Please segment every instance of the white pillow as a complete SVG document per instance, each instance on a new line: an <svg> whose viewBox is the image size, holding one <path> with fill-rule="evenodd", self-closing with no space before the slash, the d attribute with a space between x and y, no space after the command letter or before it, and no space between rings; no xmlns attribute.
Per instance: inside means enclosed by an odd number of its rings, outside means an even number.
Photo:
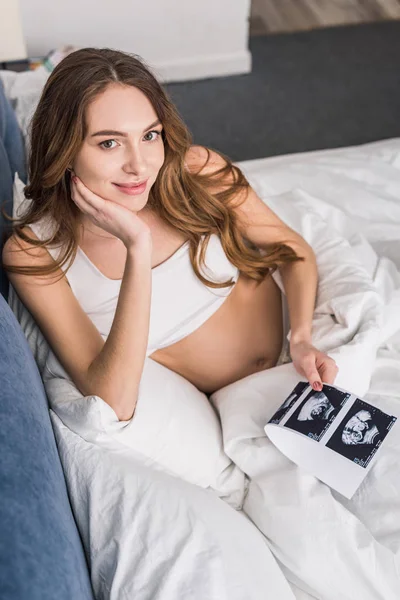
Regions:
<svg viewBox="0 0 400 600"><path fill-rule="evenodd" d="M156 465L173 475L205 488L210 486L235 507L241 507L245 490L245 477L241 470L233 464L223 451L221 426L215 412L206 395L181 376L149 358L145 362L139 390L139 397L133 418L127 422L119 421L113 409L98 396L83 397L51 351L43 375L43 379L50 406L66 426L86 440L103 447L112 447L117 444L120 451L128 457L138 451L148 464Z"/></svg>
<svg viewBox="0 0 400 600"><path fill-rule="evenodd" d="M30 141L29 130L32 118L37 106L45 84L50 74L45 67L41 65L33 71L18 72L6 71L1 71L1 77L4 87L6 95L14 108L15 115L24 138L26 153L28 157L30 148Z"/></svg>
<svg viewBox="0 0 400 600"><path fill-rule="evenodd" d="M94 593L97 600L120 600L125 597L140 600L263 600L267 598L291 600L295 598L261 534L245 516L217 498L214 493L170 476L145 465L138 454L128 460L116 451L112 452L87 442L64 426L56 414L50 411L58 448L63 466L74 514L88 559Z"/></svg>
<svg viewBox="0 0 400 600"><path fill-rule="evenodd" d="M24 197L24 191L25 185L19 177L18 172L15 172L13 186L13 218L19 217L22 211L29 202L30 201Z"/></svg>

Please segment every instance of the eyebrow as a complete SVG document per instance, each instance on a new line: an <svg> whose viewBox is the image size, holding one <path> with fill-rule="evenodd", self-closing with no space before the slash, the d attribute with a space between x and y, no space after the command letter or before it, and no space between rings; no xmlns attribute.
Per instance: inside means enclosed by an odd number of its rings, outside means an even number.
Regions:
<svg viewBox="0 0 400 600"><path fill-rule="evenodd" d="M114 130L102 130L95 133L91 134L90 138L91 137L99 136L112 135L116 136L127 137L126 133ZM157 125L161 125L161 121L157 120L142 131L144 133L157 126Z"/></svg>

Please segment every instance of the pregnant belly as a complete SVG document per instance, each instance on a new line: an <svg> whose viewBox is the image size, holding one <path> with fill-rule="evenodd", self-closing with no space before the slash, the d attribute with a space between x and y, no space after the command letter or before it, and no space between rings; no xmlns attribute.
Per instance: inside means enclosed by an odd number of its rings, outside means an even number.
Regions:
<svg viewBox="0 0 400 600"><path fill-rule="evenodd" d="M199 328L183 339L167 347L153 353L150 358L178 373L194 384L200 390L209 394L248 375L274 366L279 358L283 339L282 310L281 292L272 278L267 276L260 285L241 274L234 288L221 307Z"/></svg>

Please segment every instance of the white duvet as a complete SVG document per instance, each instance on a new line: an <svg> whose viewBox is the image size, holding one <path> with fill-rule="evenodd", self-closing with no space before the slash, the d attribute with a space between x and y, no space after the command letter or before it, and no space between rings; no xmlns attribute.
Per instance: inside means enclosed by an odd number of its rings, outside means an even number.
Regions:
<svg viewBox="0 0 400 600"><path fill-rule="evenodd" d="M314 344L334 356L340 368L336 383L400 418L400 139L352 148L296 155L239 163L261 198L311 243L317 255L320 279L313 329ZM225 488L241 496L244 511L262 533L299 599L338 600L396 600L400 597L400 435L390 435L381 450L379 458L352 500L346 500L286 459L267 439L263 427L299 379L292 365L288 364L246 378L215 393L211 399L221 419L224 449L234 468L225 466ZM109 471L93 464L93 448L103 442L96 436L81 447L82 413L78 410L68 416L68 430L65 426L67 404L62 402L63 382L60 378L46 388L55 415L53 420L72 501L79 516L78 521L88 557L94 548L103 549L105 522L93 520L89 509L107 503ZM187 563L171 556L167 568L175 569L176 581L186 581L184 574L212 573L213 577L191 577L190 594L177 596L173 586L162 596L163 600L182 598L224 598L220 582L237 578L228 598L262 598L281 599L294 597L281 581L267 555L270 585L263 584L261 577L251 583L251 564L246 568L248 592L232 562L212 560L213 552L204 536L204 553L200 551L198 529L193 527L193 552L186 552ZM115 499L119 480L121 511L115 516L114 531L125 532L123 538L114 540L116 546L123 544L125 560L118 562L118 576L110 593L110 560L92 561L92 574L101 598L130 598L134 578L141 574L125 556L135 556L136 539L127 535L133 514L124 509L129 494L121 478L113 477L109 500ZM16 299L11 296L10 301L25 331L39 363L43 360L41 340L32 334ZM91 489L98 490L98 497L85 505L81 490L90 480ZM246 550L258 565L261 551L256 542L246 544ZM142 600L153 597L136 589L135 598ZM243 487L242 473L247 474L248 488L246 495ZM179 539L171 538L171 547L179 548ZM145 510L136 520L152 518ZM176 535L185 531L177 522ZM184 542L190 548L189 533ZM155 561L156 572L160 572L160 564Z"/></svg>
<svg viewBox="0 0 400 600"><path fill-rule="evenodd" d="M225 451L250 478L250 487L243 509L266 536L287 577L305 591L322 600L394 600L400 598L400 434L391 436L370 473L351 501L347 500L298 468L281 454L264 435L263 426L283 398L294 386L296 378L291 365L285 365L241 381L214 394L213 401L221 415ZM332 320L319 329L320 316L315 315L316 345L331 346L341 370L337 380L338 385L360 394L389 413L400 416L400 139L358 147L242 163L243 168L260 195L278 212L292 219L287 202L303 204L302 216L297 228L305 232L308 211L317 213L324 221L316 220L316 226L342 238L342 245L336 244L338 277L333 290L329 291ZM360 286L360 273L355 272L357 261L369 275L382 304L381 316L372 289L363 277L364 291ZM320 296L316 311L326 322L328 307ZM334 335L342 339L342 346L335 348Z"/></svg>

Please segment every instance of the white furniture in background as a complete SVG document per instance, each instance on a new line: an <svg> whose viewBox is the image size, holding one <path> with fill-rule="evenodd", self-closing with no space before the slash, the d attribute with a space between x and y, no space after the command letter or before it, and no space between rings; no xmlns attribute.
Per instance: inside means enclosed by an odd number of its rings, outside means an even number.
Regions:
<svg viewBox="0 0 400 600"><path fill-rule="evenodd" d="M27 57L20 16L20 9L18 0L0 0L0 63L4 63L8 61L16 61Z"/></svg>
<svg viewBox="0 0 400 600"><path fill-rule="evenodd" d="M183 0L120 0L113 2L106 0L59 0L53 3L46 0L20 0L23 28L30 56L44 56L51 50L63 45L109 47L138 54L151 66L163 81L173 81L197 79L250 72L251 68L251 57L248 47L248 22L250 10L250 0L203 0L199 2Z"/></svg>

